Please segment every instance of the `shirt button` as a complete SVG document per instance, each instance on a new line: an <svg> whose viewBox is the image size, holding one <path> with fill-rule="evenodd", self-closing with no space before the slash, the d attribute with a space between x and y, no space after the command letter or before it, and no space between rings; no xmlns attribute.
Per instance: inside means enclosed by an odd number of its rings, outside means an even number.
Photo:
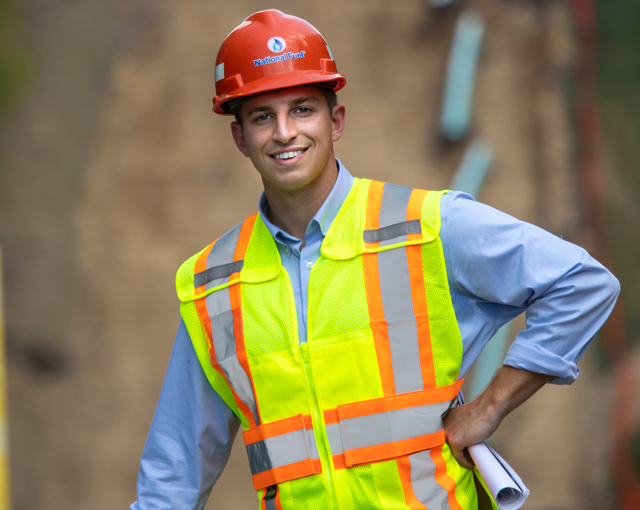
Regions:
<svg viewBox="0 0 640 510"><path fill-rule="evenodd" d="M313 262L310 261L306 263L306 267L309 269L311 269L313 266Z"/></svg>

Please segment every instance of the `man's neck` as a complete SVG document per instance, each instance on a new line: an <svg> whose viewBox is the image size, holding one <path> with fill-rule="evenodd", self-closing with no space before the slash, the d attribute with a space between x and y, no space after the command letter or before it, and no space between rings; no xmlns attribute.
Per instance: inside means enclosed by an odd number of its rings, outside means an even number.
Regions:
<svg viewBox="0 0 640 510"><path fill-rule="evenodd" d="M269 207L269 220L276 226L296 238L302 240L302 248L305 244L305 233L308 225L330 194L336 182L338 174L337 162L332 158L330 167L311 185L301 189L288 191L279 190L265 185L265 192Z"/></svg>

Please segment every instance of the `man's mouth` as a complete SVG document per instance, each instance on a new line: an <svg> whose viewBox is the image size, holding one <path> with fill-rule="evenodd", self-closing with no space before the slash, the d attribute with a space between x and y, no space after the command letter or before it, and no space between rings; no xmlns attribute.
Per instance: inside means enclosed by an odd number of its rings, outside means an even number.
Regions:
<svg viewBox="0 0 640 510"><path fill-rule="evenodd" d="M298 156L302 154L307 150L306 149L302 150L291 151L271 156L276 159L281 160L286 160L291 159Z"/></svg>

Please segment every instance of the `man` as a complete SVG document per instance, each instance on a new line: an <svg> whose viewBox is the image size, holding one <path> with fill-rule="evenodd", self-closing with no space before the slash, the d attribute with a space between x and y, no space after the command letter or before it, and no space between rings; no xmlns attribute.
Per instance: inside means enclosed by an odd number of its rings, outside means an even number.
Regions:
<svg viewBox="0 0 640 510"><path fill-rule="evenodd" d="M490 437L505 416L546 383L569 384L579 375L576 364L613 307L619 289L617 281L582 249L474 201L463 193L430 192L353 178L334 155L333 145L344 133L346 110L334 95L345 83L322 36L306 21L272 10L254 14L227 36L217 58L214 112L236 115L231 127L234 143L260 173L265 188L256 213L184 263L176 278L183 317L141 463L135 509L201 509L226 463L237 430L241 424L255 486L262 508L473 509L479 505L466 447ZM526 310L527 329L520 333L490 385L473 402L453 408L462 377L497 328Z"/></svg>

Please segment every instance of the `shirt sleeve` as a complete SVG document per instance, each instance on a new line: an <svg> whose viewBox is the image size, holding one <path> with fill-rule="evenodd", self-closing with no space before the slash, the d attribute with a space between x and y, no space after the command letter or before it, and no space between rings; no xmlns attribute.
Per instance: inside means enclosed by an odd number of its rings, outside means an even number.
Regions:
<svg viewBox="0 0 640 510"><path fill-rule="evenodd" d="M130 510L199 510L204 507L214 484L222 472L228 460L233 442L238 430L240 421L209 383L200 365L185 325L181 320L159 399L141 459L137 485L137 501L130 506Z"/></svg>
<svg viewBox="0 0 640 510"><path fill-rule="evenodd" d="M533 225L519 220L474 200L469 194L453 192L444 196L441 205L443 247L454 306L463 338L465 370L476 358L486 343L501 326L521 313L526 311L526 329L518 333L506 356L505 365L553 376L552 384L571 384L579 374L576 363L581 359L592 339L612 310L620 290L618 280L583 249Z"/></svg>

